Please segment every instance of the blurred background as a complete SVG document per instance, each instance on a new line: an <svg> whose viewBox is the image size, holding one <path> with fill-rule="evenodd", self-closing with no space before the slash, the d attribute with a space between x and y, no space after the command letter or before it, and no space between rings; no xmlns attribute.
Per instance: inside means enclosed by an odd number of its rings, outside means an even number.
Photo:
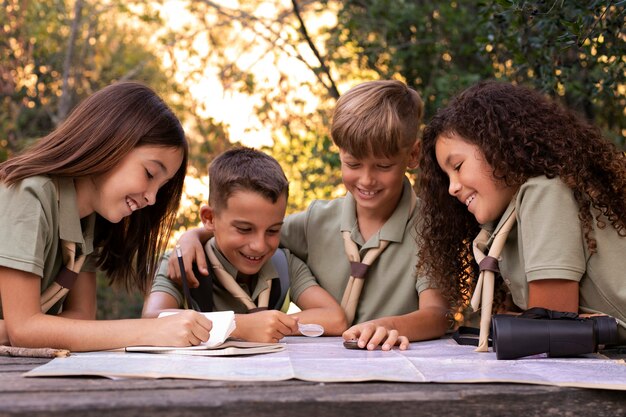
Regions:
<svg viewBox="0 0 626 417"><path fill-rule="evenodd" d="M388 0L146 0L3 0L0 4L0 161L7 159L56 127L82 98L117 80L139 80L153 87L175 111L183 123L193 149L175 236L198 224L198 207L208 200L207 167L213 156L238 143L263 149L279 160L290 181L289 212L302 210L314 199L342 195L339 160L328 133L331 113L337 98L350 87L367 80L395 78L408 83L422 95L426 103L425 123L450 97L481 79L500 79L528 85L556 98L596 123L620 149L626 149L626 33L624 29L626 1L555 0L537 1L495 0L490 1ZM131 317L140 315L142 296L111 287L103 277L99 277L99 318Z"/></svg>

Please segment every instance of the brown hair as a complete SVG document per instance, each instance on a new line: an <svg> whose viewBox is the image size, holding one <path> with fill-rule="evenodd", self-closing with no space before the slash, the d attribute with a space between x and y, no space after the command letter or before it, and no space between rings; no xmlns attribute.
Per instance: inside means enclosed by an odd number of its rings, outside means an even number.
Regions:
<svg viewBox="0 0 626 417"><path fill-rule="evenodd" d="M218 211L227 207L227 202L234 192L240 190L253 191L275 203L281 195L288 197L288 182L281 167L275 159L260 151L245 147L237 147L225 151L213 160L209 168L209 203L214 210Z"/></svg>
<svg viewBox="0 0 626 417"><path fill-rule="evenodd" d="M183 150L183 162L173 178L159 189L155 204L135 212L114 225L98 215L96 220L95 243L99 249L97 265L108 274L112 283L121 282L128 290L133 284L144 292L156 270L159 254L164 250L172 228L181 196L188 158L188 146L181 124L171 110L156 93L146 86L135 82L120 82L104 88L82 101L59 127L19 155L0 164L0 181L10 185L30 176L43 175L74 178L100 175L112 169L134 148L147 145L177 148Z"/></svg>
<svg viewBox="0 0 626 417"><path fill-rule="evenodd" d="M369 156L379 156L392 157L412 147L418 139L418 133L423 111L423 103L418 93L400 81L394 80L382 80L362 83L352 88L339 99L334 111L331 131L332 139L336 145L356 158L363 158Z"/></svg>
<svg viewBox="0 0 626 417"><path fill-rule="evenodd" d="M420 164L421 171L419 193L424 203L423 226L419 232L419 255L418 268L429 273L452 304L463 305L467 300L479 272L471 250L471 243L480 230L475 219L458 200L448 194L448 178L436 161L435 147L438 137L456 134L480 148L495 177L512 186L519 186L531 177L544 175L550 178L558 177L572 190L579 207L579 215L588 247L593 254L597 248L592 233L594 217L599 228L605 227L608 221L620 236L626 236L626 158L613 144L603 138L599 130L580 116L535 91L506 83L489 81L472 86L453 99L447 107L439 111L425 129L422 141ZM598 211L592 215L591 207Z"/></svg>

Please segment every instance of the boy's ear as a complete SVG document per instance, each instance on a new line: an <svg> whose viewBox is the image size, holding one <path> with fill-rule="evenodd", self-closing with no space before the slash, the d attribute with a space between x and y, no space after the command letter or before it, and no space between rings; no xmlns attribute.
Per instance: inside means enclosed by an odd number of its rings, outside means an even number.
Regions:
<svg viewBox="0 0 626 417"><path fill-rule="evenodd" d="M411 149L410 154L410 156L407 167L412 170L417 168L419 164L419 158L421 147L421 141L419 140L415 142L415 143Z"/></svg>
<svg viewBox="0 0 626 417"><path fill-rule="evenodd" d="M205 228L209 231L214 232L215 228L215 210L211 207L207 205L202 205L200 209L200 217L203 224Z"/></svg>

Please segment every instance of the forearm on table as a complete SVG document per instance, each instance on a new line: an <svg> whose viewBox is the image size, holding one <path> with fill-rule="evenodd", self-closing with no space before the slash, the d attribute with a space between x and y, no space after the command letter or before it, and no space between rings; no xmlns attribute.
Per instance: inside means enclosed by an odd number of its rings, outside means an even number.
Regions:
<svg viewBox="0 0 626 417"><path fill-rule="evenodd" d="M27 347L51 347L68 349L74 351L86 351L110 349L140 344L148 344L144 337L150 330L145 320L126 320L104 321L79 320L42 314L38 314L22 324L12 331L11 340L13 345Z"/></svg>
<svg viewBox="0 0 626 417"><path fill-rule="evenodd" d="M324 335L329 336L339 336L348 328L347 321L344 313L341 308L336 309L327 307L320 307L305 310L292 314L292 316L297 317L300 323L307 324L318 324L324 327Z"/></svg>
<svg viewBox="0 0 626 417"><path fill-rule="evenodd" d="M383 317L372 321L376 324L391 329L396 329L400 335L404 335L411 341L416 341L434 339L443 336L448 328L448 322L447 309L440 307L426 307L404 315Z"/></svg>

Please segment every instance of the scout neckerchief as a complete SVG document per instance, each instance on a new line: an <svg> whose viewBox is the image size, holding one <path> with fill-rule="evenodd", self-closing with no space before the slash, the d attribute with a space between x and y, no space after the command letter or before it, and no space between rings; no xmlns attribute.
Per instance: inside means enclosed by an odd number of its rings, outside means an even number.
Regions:
<svg viewBox="0 0 626 417"><path fill-rule="evenodd" d="M350 276L345 290L342 299L341 305L345 312L348 323L350 324L354 321L356 310L363 287L365 278L369 268L382 252L386 249L391 241L380 239L379 246L369 249L361 262L358 246L351 238L351 232L346 230L341 232L344 240L344 249L350 263ZM411 198L410 210L407 218L410 219L415 208L417 199L415 193L410 188Z"/></svg>
<svg viewBox="0 0 626 417"><path fill-rule="evenodd" d="M249 294L248 294L241 288L232 275L227 272L219 261L210 243L207 243L205 246L208 257L217 279L224 288L234 297L244 304L248 311L248 313L251 313L268 309L272 280L267 281L268 286L259 294L257 306L252 300Z"/></svg>
<svg viewBox="0 0 626 417"><path fill-rule="evenodd" d="M495 280L495 274L499 273L498 260L503 248L509 233L516 221L515 209L513 208L504 219L502 227L497 230L493 237L493 241L486 255L488 241L491 234L483 228L473 243L473 250L474 256L479 266L480 274L470 304L475 312L481 307L480 320L480 329L478 346L476 352L488 352L488 344L489 330L492 312L492 306L494 294ZM512 202L514 204L515 196Z"/></svg>
<svg viewBox="0 0 626 417"><path fill-rule="evenodd" d="M60 239L60 242L62 251L63 265L54 281L41 295L40 301L42 312L46 312L61 299L66 295L73 286L86 258L85 254L77 253L77 247L75 242L68 241ZM53 180L57 193L57 202L60 203L60 196L58 182Z"/></svg>

